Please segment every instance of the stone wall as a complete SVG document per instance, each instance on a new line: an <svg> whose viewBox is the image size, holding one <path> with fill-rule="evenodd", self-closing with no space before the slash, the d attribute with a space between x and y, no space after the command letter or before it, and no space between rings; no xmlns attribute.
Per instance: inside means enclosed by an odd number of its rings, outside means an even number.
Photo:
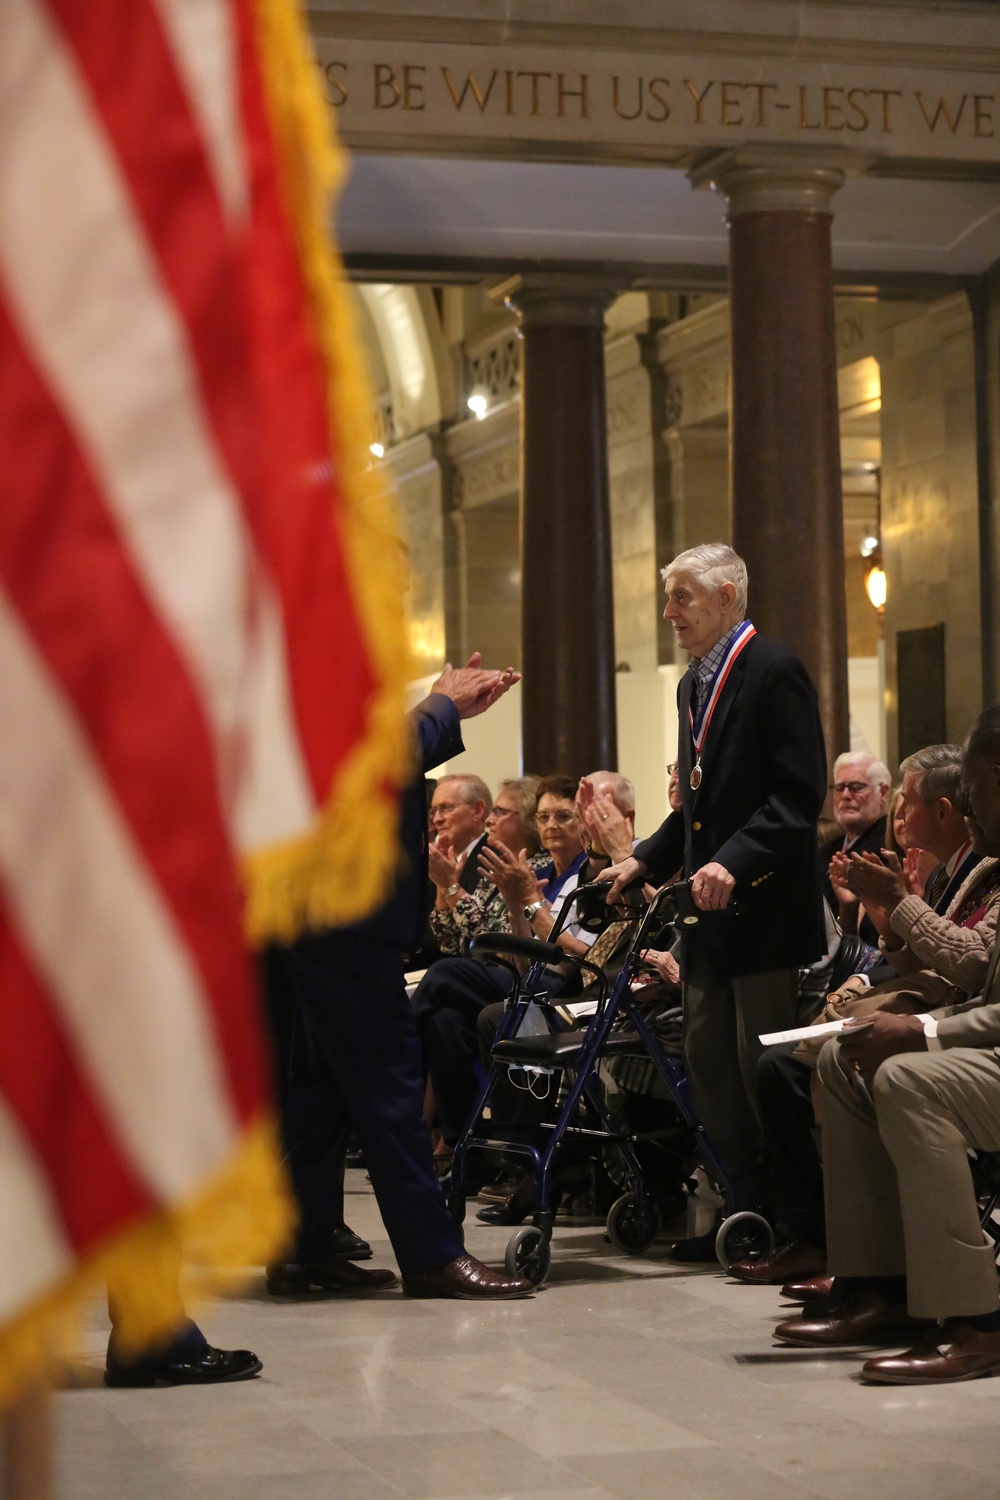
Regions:
<svg viewBox="0 0 1000 1500"><path fill-rule="evenodd" d="M971 314L964 294L927 306L883 304L877 346L882 392L882 544L889 589L885 613L887 740L891 765L898 754L897 632L945 623L946 730L950 739L961 741L981 707L980 611L974 370Z"/></svg>

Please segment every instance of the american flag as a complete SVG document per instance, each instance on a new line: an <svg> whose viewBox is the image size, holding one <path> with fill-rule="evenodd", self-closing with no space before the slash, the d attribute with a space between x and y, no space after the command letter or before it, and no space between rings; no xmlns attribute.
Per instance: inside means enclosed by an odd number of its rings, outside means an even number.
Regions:
<svg viewBox="0 0 1000 1500"><path fill-rule="evenodd" d="M246 936L289 935L306 921L351 918L375 901L394 860L395 789L404 773L401 624L395 613L398 562L388 507L366 465L366 397L350 342L348 297L325 242L326 192L337 169L293 0L1 0L0 34L0 1397L13 1390L69 1298L122 1253L136 1264L136 1338L157 1324L157 1308L142 1309L141 1245L165 1213L246 1259L271 1249L287 1224L266 1136L266 1065Z"/></svg>

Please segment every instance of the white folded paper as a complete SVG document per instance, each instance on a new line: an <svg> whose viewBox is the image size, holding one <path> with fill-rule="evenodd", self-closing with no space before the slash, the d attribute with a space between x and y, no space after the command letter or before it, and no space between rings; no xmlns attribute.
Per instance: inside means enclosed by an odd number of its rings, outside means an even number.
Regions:
<svg viewBox="0 0 1000 1500"><path fill-rule="evenodd" d="M838 1033L843 1029L844 1022L841 1018L833 1021L817 1025L795 1028L778 1032L758 1035L760 1042L766 1046L806 1039L818 1039Z"/></svg>

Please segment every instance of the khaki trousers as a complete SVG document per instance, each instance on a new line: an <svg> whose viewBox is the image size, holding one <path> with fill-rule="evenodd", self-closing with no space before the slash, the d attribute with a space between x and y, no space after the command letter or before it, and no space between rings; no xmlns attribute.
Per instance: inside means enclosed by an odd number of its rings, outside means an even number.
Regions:
<svg viewBox="0 0 1000 1500"><path fill-rule="evenodd" d="M992 1050L959 1048L891 1056L877 1069L869 1100L849 1069L835 1039L825 1044L819 1060L829 1270L834 1276L907 1276L909 1312L915 1317L944 1319L992 1312L1000 1306L994 1248L981 1230L966 1149L1000 1150L1000 1060Z"/></svg>

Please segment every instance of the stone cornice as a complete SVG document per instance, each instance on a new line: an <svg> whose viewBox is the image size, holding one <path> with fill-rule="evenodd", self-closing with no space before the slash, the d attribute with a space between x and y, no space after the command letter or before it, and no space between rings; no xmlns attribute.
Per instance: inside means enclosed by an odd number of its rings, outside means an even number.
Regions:
<svg viewBox="0 0 1000 1500"><path fill-rule="evenodd" d="M878 4L873 0L801 4L796 0L756 0L752 8L743 0L646 0L616 8L614 24L609 26L606 0L563 0L564 20L551 19L560 6L524 3L431 0L363 0L350 6L309 0L308 17L316 35L449 42L476 45L559 45L598 51L673 52L693 51L709 56L821 59L837 61L911 62L924 67L1000 71L1000 18L994 5L916 4L899 0Z"/></svg>

